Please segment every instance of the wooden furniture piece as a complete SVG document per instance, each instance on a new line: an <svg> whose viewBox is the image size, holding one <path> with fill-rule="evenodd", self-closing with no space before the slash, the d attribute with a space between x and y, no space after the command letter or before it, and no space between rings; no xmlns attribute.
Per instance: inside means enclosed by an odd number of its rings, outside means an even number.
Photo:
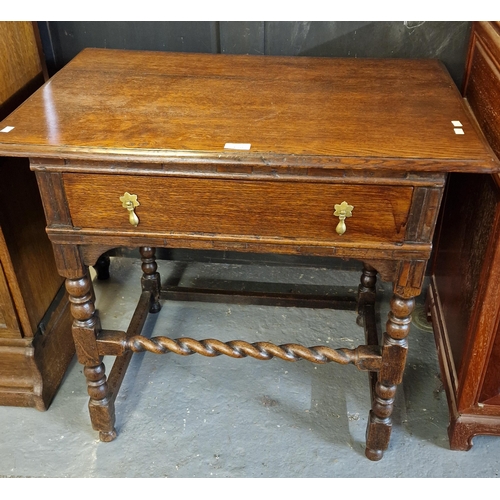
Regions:
<svg viewBox="0 0 500 500"><path fill-rule="evenodd" d="M28 156L38 179L59 272L65 277L74 319L72 332L87 381L92 424L104 442L116 438L114 402L131 355L139 351L257 358L352 364L371 373L372 404L367 431L366 456L374 461L380 459L389 442L394 395L403 375L414 297L420 293L447 172L491 172L500 170L500 164L478 131L444 67L436 60L377 60L163 53L85 49L38 92L0 124L0 129L14 127L0 136L0 154ZM364 263L357 306L366 331L367 343L354 349L257 342L179 339L161 336L149 339L139 335L148 312L157 312L170 291L162 289L155 259L155 247L238 250L246 252L332 256L358 259ZM127 332L102 329L96 314L88 268L107 250L118 246L139 247L142 258L142 294ZM376 274L395 285L385 333L379 345L374 312ZM117 356L107 378L102 356Z"/></svg>
<svg viewBox="0 0 500 500"><path fill-rule="evenodd" d="M449 180L443 210L441 228L437 231L428 303L435 333L443 381L447 394L450 414L449 437L451 450L468 450L472 445L472 437L478 434L500 435L500 291L498 285L500 278L500 178L498 174L486 175L452 174ZM474 23L465 78L464 94L466 106L470 107L496 154L500 156L500 22L479 22Z"/></svg>
<svg viewBox="0 0 500 500"><path fill-rule="evenodd" d="M57 271L51 244L45 232L46 223L35 175L30 170L27 158L5 158L0 159L0 405L31 406L41 410L47 409L75 352L74 344L70 335L71 317L64 294L63 280ZM36 26L29 22L0 22L0 118L4 118L44 83L45 69L38 50Z"/></svg>

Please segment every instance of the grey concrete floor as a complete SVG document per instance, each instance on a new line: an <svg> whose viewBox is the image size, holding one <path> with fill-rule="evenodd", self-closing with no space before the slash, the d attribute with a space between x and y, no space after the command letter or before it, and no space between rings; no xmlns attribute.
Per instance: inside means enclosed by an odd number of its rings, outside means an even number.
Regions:
<svg viewBox="0 0 500 500"><path fill-rule="evenodd" d="M404 381L396 397L391 444L381 462L371 462L364 457L364 436L369 408L368 375L352 366L316 365L303 361L292 363L276 359L265 361L216 357L134 354L116 402L118 439L110 443L100 443L88 417L86 387L81 366L74 360L48 412L26 408L0 407L0 477L141 478L254 478L497 477L500 469L500 441L497 437L477 436L469 452L450 451L447 438L448 408L440 378L433 334L417 316L411 330L408 362ZM225 341L237 339L252 341L269 340L275 343L299 342L305 345L355 346L364 342L362 329L355 324L356 312L346 311L183 302L170 302L146 324L147 334L176 337L215 338ZM228 285L234 280L294 284L307 290L335 286L349 287L354 295L360 272L315 268L199 263L188 263L181 284L203 286L222 281ZM109 281L93 280L103 328L126 329L140 291L140 261L113 257ZM385 324L391 287L379 282L380 324ZM169 277L179 263L158 261L162 278ZM113 359L105 359L109 370Z"/></svg>

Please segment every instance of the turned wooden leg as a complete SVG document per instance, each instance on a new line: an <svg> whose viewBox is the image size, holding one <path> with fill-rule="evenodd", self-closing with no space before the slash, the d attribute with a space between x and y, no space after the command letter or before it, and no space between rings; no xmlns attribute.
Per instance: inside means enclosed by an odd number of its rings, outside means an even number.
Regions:
<svg viewBox="0 0 500 500"><path fill-rule="evenodd" d="M109 392L102 356L99 356L96 339L100 328L99 320L95 311L91 281L87 272L85 276L75 279L66 279L66 287L71 305L71 310L74 320L72 330L79 362L84 365L84 373L87 380L88 393L90 397L89 410L93 428L99 432L100 441L111 441L116 437L114 404Z"/></svg>
<svg viewBox="0 0 500 500"><path fill-rule="evenodd" d="M363 263L363 269L358 290L358 309L357 324L360 326L364 326L364 305L367 303L375 303L376 293L376 289L377 271L372 267L367 264Z"/></svg>
<svg viewBox="0 0 500 500"><path fill-rule="evenodd" d="M155 257L155 253L156 249L151 247L141 247L140 250L142 265L143 276L141 281L142 289L151 292L151 298L150 313L156 313L160 311L161 307L159 300L161 286L159 273L157 273L157 265Z"/></svg>
<svg viewBox="0 0 500 500"><path fill-rule="evenodd" d="M407 336L409 332L411 320L411 313L415 304L414 298L402 298L394 293L391 303L391 310L389 314L383 341L382 352L382 367L378 375L374 392L367 430L365 455L371 460L380 460L388 446L392 427L391 417L397 385L401 383L405 366L407 351Z"/></svg>
<svg viewBox="0 0 500 500"><path fill-rule="evenodd" d="M109 442L115 439L117 435L115 427L115 413L114 402L111 400L105 372L105 366L102 362L97 365L84 367L84 374L87 380L87 389L90 397L89 406L89 410L93 429L99 432L99 437L102 442Z"/></svg>

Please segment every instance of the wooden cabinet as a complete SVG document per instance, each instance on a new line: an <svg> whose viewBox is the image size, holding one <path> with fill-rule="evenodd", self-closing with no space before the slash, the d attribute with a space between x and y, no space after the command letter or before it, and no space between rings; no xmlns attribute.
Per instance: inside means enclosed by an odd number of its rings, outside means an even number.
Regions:
<svg viewBox="0 0 500 500"><path fill-rule="evenodd" d="M435 333L443 381L447 393L450 412L449 436L451 449L460 450L471 449L473 436L479 434L500 435L500 289L498 285L500 278L500 178L498 174L488 175L451 174L447 186L439 230L436 234L433 264L428 303ZM467 66L464 96L495 153L500 156L500 22L479 22L474 23Z"/></svg>
<svg viewBox="0 0 500 500"><path fill-rule="evenodd" d="M0 158L0 401L0 405L31 406L43 411L48 407L74 353L74 345L71 338L71 318L65 297L62 278L58 274L55 264L51 245L45 232L45 219L35 176L30 170L27 158ZM36 27L31 22L0 22L0 119L2 119L44 82L44 66L38 50Z"/></svg>

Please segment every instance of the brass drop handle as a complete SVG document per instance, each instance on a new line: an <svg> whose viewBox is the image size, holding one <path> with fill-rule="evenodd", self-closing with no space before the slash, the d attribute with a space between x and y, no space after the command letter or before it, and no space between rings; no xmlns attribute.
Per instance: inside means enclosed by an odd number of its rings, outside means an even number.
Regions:
<svg viewBox="0 0 500 500"><path fill-rule="evenodd" d="M335 216L339 217L339 222L336 228L336 232L340 235L345 234L347 227L346 229L345 219L352 216L352 212L355 206L349 205L345 200L340 204L335 204L335 208L334 215Z"/></svg>
<svg viewBox="0 0 500 500"><path fill-rule="evenodd" d="M135 212L135 208L141 204L137 200L137 195L126 192L125 191L124 195L119 198L122 203L123 208L128 209L129 220L130 224L136 227L139 223L139 219Z"/></svg>

